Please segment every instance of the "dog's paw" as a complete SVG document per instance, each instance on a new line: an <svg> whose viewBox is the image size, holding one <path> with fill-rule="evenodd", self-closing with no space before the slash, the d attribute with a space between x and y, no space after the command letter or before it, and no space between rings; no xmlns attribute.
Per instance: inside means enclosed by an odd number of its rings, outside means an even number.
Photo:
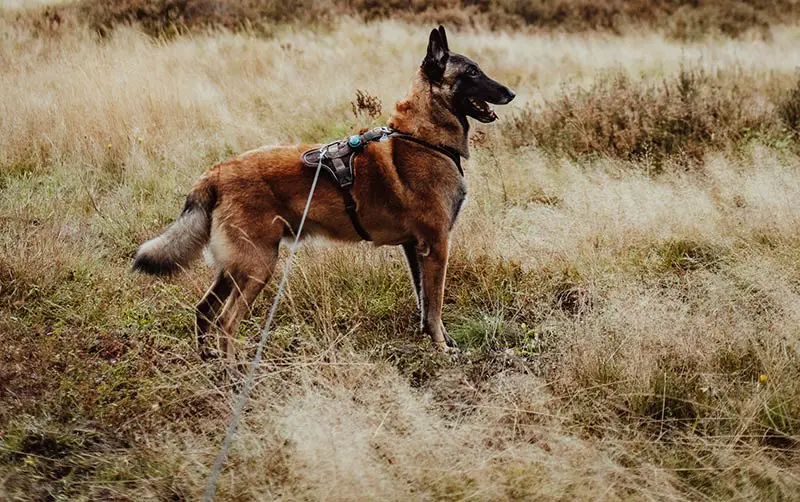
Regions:
<svg viewBox="0 0 800 502"><path fill-rule="evenodd" d="M443 323L440 326L440 330L445 342L446 346L451 349L458 349L458 345L454 339L449 335Z"/></svg>
<svg viewBox="0 0 800 502"><path fill-rule="evenodd" d="M453 341L451 338L449 342L447 339L443 341L435 344L440 353L448 358L453 362L457 362L461 357L461 351L455 343L449 343Z"/></svg>

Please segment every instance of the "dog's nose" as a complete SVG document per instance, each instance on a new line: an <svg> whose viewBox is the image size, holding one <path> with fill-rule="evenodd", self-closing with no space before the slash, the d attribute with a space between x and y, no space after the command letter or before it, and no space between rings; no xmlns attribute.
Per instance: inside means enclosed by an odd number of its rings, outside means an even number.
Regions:
<svg viewBox="0 0 800 502"><path fill-rule="evenodd" d="M516 95L514 91L510 89L507 88L506 91L507 91L507 95L506 99L507 99L506 103L510 102L514 99Z"/></svg>

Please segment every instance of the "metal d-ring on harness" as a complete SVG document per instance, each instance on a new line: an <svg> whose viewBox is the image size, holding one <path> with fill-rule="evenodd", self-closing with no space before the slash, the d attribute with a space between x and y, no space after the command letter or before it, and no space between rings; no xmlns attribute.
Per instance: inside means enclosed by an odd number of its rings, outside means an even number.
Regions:
<svg viewBox="0 0 800 502"><path fill-rule="evenodd" d="M385 141L393 137L413 142L442 154L453 160L461 175L463 176L459 153L453 149L432 144L419 138L395 130L389 127L376 127L362 134L350 136L346 139L333 142L316 149L305 152L302 156L303 163L309 167L319 168L320 164L331 175L339 187L345 203L345 208L355 230L362 239L368 241L372 240L368 233L360 223L356 212L357 207L352 195L352 187L355 180L354 167L355 157L362 152L369 143L377 141Z"/></svg>

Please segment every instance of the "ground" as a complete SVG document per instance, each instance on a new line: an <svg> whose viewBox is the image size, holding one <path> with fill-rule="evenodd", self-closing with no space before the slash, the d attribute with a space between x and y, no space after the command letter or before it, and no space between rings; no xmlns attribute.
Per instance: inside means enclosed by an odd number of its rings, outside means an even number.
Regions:
<svg viewBox="0 0 800 502"><path fill-rule="evenodd" d="M609 30L462 24L448 31L451 48L476 60L489 75L515 89L517 99L498 110L498 123L473 127L470 158L464 165L470 196L454 232L444 314L447 327L462 349L458 355L438 353L420 333L411 287L400 250L313 242L300 251L248 406L218 487L218 500L465 500L791 500L800 488L800 155L800 88L797 83L799 26L767 19L750 31L684 38L648 25ZM423 58L430 24L407 19L342 17L314 30L288 21L268 29L180 29L157 36L137 25L103 29L66 14L14 1L0 15L0 500L194 500L201 497L236 397L220 362L201 362L194 348L192 307L214 275L203 263L168 281L133 275L128 268L135 248L175 218L194 179L214 162L265 144L334 140L361 128L385 124ZM252 348L276 287L273 282L240 330L241 344Z"/></svg>

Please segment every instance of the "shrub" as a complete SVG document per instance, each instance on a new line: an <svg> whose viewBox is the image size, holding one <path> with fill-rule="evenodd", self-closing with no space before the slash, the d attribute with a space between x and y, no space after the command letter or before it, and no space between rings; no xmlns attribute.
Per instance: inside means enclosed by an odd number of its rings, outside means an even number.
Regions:
<svg viewBox="0 0 800 502"><path fill-rule="evenodd" d="M532 2L519 0L448 0L440 2L429 0L398 1L354 0L330 0L323 2L304 0L287 5L273 0L123 0L116 3L99 0L82 0L73 6L60 7L61 12L77 12L77 18L90 25L103 35L108 34L117 24L138 23L149 33L155 35L171 34L204 29L211 26L232 29L254 29L268 32L271 25L290 22L320 25L345 15L358 17L367 20L393 18L426 23L445 22L458 25L479 25L497 29L542 28L573 32L595 30L618 33L628 28L642 26L666 30L669 35L681 39L693 39L715 34L737 37L754 31L768 38L770 25L795 22L800 16L800 6L791 0L689 1L605 0L599 3L588 0L553 0Z"/></svg>
<svg viewBox="0 0 800 502"><path fill-rule="evenodd" d="M800 130L800 76L799 74L797 80L793 88L788 91L778 107L778 114L785 124L793 133L797 134Z"/></svg>
<svg viewBox="0 0 800 502"><path fill-rule="evenodd" d="M707 2L699 5L687 3L679 7L670 17L670 28L667 32L671 37L682 40L689 40L701 38L709 34L720 34L732 37L739 37L750 31L756 32L763 38L768 39L770 22L774 19L765 12L746 2L727 2L726 6Z"/></svg>
<svg viewBox="0 0 800 502"><path fill-rule="evenodd" d="M124 0L117 2L108 2L93 0L85 0L78 4L80 17L102 35L107 35L119 24L138 23L148 33L155 36L199 30L209 27L220 27L233 30L248 28L258 29L266 24L274 24L313 19L323 22L332 12L326 5L306 0L294 2L290 9L283 4L274 0L247 0L240 2L229 0Z"/></svg>
<svg viewBox="0 0 800 502"><path fill-rule="evenodd" d="M629 160L645 160L660 165L666 158L677 158L689 161L699 160L707 150L724 148L757 135L769 136L779 131L768 107L752 105L760 102L757 82L738 73L711 73L701 69L684 69L677 76L658 83L636 82L620 71L597 79L589 90L566 91L558 98L547 103L539 114L529 106L504 125L504 134L514 146L536 144L545 150L564 153L573 158L598 155Z"/></svg>

